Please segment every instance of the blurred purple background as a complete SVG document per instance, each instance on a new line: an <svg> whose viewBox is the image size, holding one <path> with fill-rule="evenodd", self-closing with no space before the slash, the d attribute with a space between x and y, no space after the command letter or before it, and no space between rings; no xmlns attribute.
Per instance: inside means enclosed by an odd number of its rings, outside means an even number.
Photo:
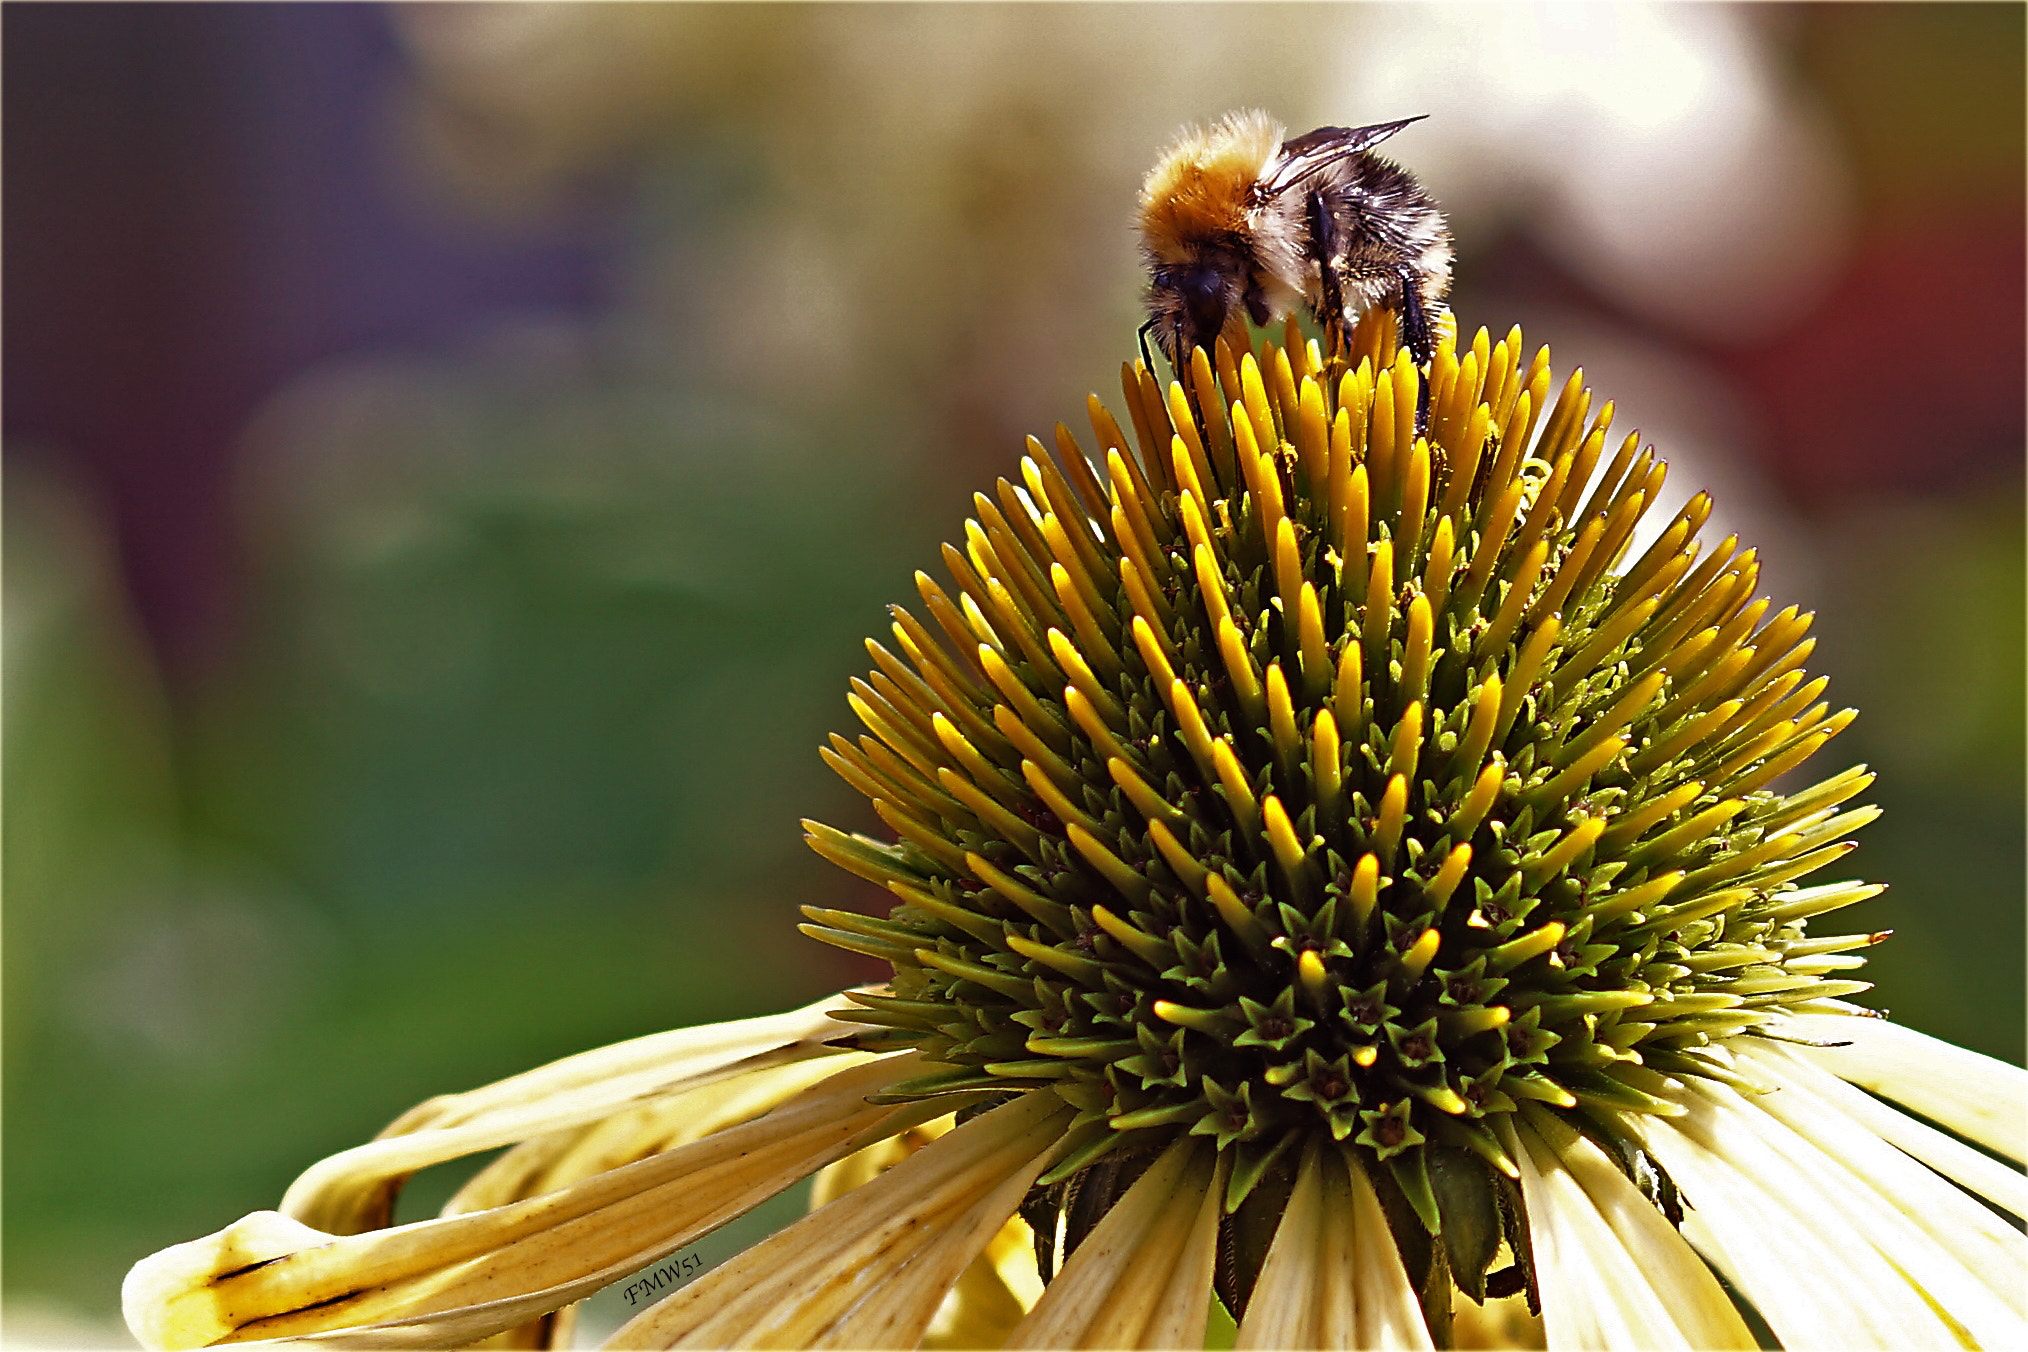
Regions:
<svg viewBox="0 0 2028 1352"><path fill-rule="evenodd" d="M179 675L228 642L243 562L228 501L235 441L254 409L308 365L359 349L427 349L519 307L589 313L610 270L612 216L591 211L533 229L449 229L390 199L381 101L403 58L383 12L367 5L26 5L6 11L6 439L59 445L111 512L127 585L154 645Z"/></svg>

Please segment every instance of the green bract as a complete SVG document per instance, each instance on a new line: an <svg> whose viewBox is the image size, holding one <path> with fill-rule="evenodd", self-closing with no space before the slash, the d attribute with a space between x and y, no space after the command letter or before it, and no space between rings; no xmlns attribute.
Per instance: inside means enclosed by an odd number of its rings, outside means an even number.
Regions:
<svg viewBox="0 0 2028 1352"><path fill-rule="evenodd" d="M1196 355L1188 382L1163 390L1142 366L1122 372L1137 450L1095 398L1090 408L1106 478L1059 426L1056 461L1032 439L1019 487L1003 479L944 557L954 589L917 575L927 619L895 607L894 639L850 701L871 734L824 753L895 833L892 843L810 824L816 849L902 899L885 919L811 909L807 933L893 964L889 993L855 995L867 1045L916 1045L948 1069L895 1088L898 1096L1050 1089L1080 1111L1073 1150L1042 1182L1066 1186L1193 1132L1231 1153L1226 1209L1238 1216L1238 1297L1251 1285L1246 1199L1285 1191L1306 1142L1340 1142L1378 1183L1419 1284L1443 1270L1478 1297L1503 1239L1526 1277L1525 1229L1495 1120L1531 1100L1596 1138L1668 1210L1671 1192L1620 1126L1620 1114L1682 1111L1656 1094L1686 1076L1730 1077L1702 1050L1791 1008L1865 989L1841 974L1878 934L1806 939L1805 919L1877 892L1857 883L1799 889L1793 881L1840 856L1875 809L1837 810L1871 781L1859 768L1787 795L1770 787L1845 725L1804 672L1809 616L1756 599L1754 552L1696 542L1711 503L1699 493L1631 563L1629 544L1667 469L1633 434L1608 449L1612 415L1573 373L1554 402L1546 348L1523 364L1521 335L1442 344L1432 367L1429 437L1413 435L1420 379L1380 313L1327 365L1313 343Z"/></svg>

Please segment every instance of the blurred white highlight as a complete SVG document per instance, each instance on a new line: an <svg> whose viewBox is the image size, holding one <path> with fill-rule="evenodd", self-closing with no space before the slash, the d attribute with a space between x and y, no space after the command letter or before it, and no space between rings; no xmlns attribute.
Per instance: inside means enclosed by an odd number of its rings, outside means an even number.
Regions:
<svg viewBox="0 0 2028 1352"><path fill-rule="evenodd" d="M1853 222L1852 189L1827 112L1784 79L1758 16L1727 6L1513 4L1504 6L1376 6L1363 39L1346 50L1339 81L1346 104L1368 119L1411 111L1437 114L1417 128L1412 163L1445 205L1468 245L1515 219L1570 272L1632 311L1692 337L1744 341L1780 329L1819 299L1847 256Z"/></svg>

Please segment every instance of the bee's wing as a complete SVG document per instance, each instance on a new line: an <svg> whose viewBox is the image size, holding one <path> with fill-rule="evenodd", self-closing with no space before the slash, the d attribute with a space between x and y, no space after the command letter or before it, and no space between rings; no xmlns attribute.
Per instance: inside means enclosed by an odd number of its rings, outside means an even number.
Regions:
<svg viewBox="0 0 2028 1352"><path fill-rule="evenodd" d="M1279 194L1339 160L1370 149L1426 115L1391 122L1356 128L1322 127L1290 139L1282 144L1262 180L1262 187L1267 194Z"/></svg>

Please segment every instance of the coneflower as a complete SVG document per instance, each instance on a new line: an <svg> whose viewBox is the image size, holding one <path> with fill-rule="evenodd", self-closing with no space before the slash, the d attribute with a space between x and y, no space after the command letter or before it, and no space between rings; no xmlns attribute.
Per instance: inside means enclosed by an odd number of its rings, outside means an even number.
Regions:
<svg viewBox="0 0 2028 1352"><path fill-rule="evenodd" d="M1785 791L1794 771L1850 721L1806 672L1810 616L1757 599L1754 551L1697 540L1711 503L1698 493L1641 550L1630 547L1667 469L1574 375L1559 385L1519 333L1441 344L1429 373L1430 436L1414 436L1420 373L1377 311L1329 364L1291 328L1286 347L1221 344L1165 388L1142 366L1123 370L1131 437L1092 399L1101 473L1064 427L997 485L894 630L850 700L868 735L834 738L824 757L871 801L892 840L808 825L815 849L900 899L886 917L810 909L806 933L890 964L891 982L794 1015L646 1038L421 1106L368 1145L316 1165L272 1211L142 1262L127 1281L129 1322L155 1346L351 1330L378 1346L459 1343L518 1326L536 1343L561 1336L551 1312L664 1255L828 1164L818 1210L634 1319L616 1345L912 1346L925 1338L1020 1345L1199 1346L1217 1300L1247 1346L1447 1346L1459 1303L1519 1298L1551 1347L1754 1346L1742 1301L1787 1345L2004 1347L2028 1344L2028 1241L1993 1207L2028 1214L2023 1175L1881 1098L2014 1160L2024 1157L2028 1073L1900 1028L1846 1002L1872 932L1811 937L1808 921L1880 891L1863 883L1798 884L1851 849L1863 768ZM392 1195L417 1167L513 1142L433 1221L391 1227Z"/></svg>

